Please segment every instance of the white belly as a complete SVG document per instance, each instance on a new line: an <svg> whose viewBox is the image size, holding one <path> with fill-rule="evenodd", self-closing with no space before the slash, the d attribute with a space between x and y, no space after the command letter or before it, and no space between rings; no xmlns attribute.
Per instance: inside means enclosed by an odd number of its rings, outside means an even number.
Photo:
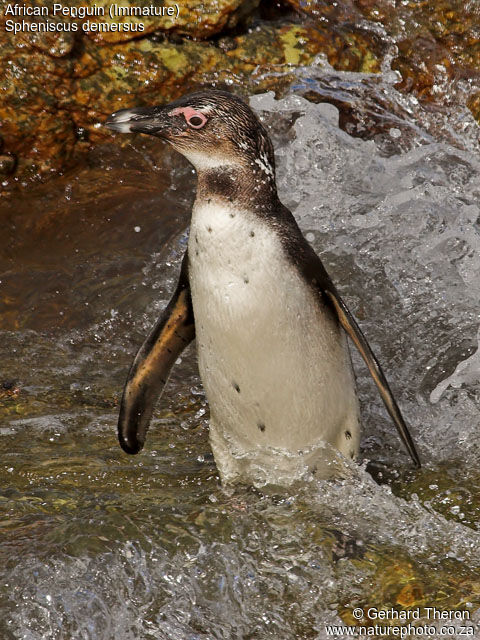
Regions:
<svg viewBox="0 0 480 640"><path fill-rule="evenodd" d="M328 442L347 456L356 456L359 441L358 408L353 375L345 336L328 311L321 308L313 293L287 259L278 237L269 226L248 212L240 213L213 204L194 208L189 241L190 280L195 320L199 369L210 407L210 438L215 459L223 481L245 480L257 484L290 482L303 473L307 465L323 473L329 457L324 444Z"/></svg>

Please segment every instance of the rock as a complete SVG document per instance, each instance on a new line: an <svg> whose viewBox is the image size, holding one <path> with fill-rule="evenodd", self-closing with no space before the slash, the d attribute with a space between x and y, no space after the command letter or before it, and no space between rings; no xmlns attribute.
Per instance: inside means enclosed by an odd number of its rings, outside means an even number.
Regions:
<svg viewBox="0 0 480 640"><path fill-rule="evenodd" d="M330 64L337 70L376 73L380 72L380 63L385 51L385 47L373 31L368 31L362 26L357 26L364 22L361 12L349 3L331 2L324 0L286 0L297 11L310 17L317 31L317 38L323 41L322 48L327 57Z"/></svg>
<svg viewBox="0 0 480 640"><path fill-rule="evenodd" d="M0 176L5 176L11 174L15 170L16 164L16 159L13 155L9 154L0 154Z"/></svg>
<svg viewBox="0 0 480 640"><path fill-rule="evenodd" d="M467 105L475 119L480 123L480 93L476 93L471 95L468 100Z"/></svg>
<svg viewBox="0 0 480 640"><path fill-rule="evenodd" d="M141 15L109 16L109 8L113 5L109 0L97 0L96 6L101 7L105 10L105 15L89 18L90 23L98 23L102 22L108 25L125 25L129 23L133 25L143 25L143 31L97 31L93 28L87 35L99 44L105 44L123 42L159 31L176 33L199 39L206 39L227 29L232 29L258 6L260 0L212 0L208 2L196 0L185 0L181 3L176 3L169 1L156 5L149 0L124 1L121 5L128 13L135 14L143 11L148 12L151 6L155 10L179 7L179 15Z"/></svg>
<svg viewBox="0 0 480 640"><path fill-rule="evenodd" d="M478 4L445 0L434 2L419 2L415 0L405 0L400 3L389 0L351 0L347 2L332 3L325 0L286 0L295 10L313 20L321 30L329 29L340 38L329 58L330 63L337 69L345 69L349 58L342 54L342 40L356 39L355 44L351 44L356 61L352 60L350 70L361 70L357 60L365 60L364 69L377 70L378 57L382 55L382 48L378 46L377 30L380 24L384 46L390 43L393 54L391 68L401 73L402 79L395 88L405 92L413 92L424 101L442 103L452 98L452 86L456 99L468 105L478 103L473 96L480 91L480 48L478 44ZM368 55L373 55L374 65L368 62ZM478 120L478 110L473 107L472 112Z"/></svg>
<svg viewBox="0 0 480 640"><path fill-rule="evenodd" d="M98 44L106 45L123 42L143 37L156 32L173 33L197 39L206 39L224 31L232 29L253 12L259 4L260 0L184 0L180 3L169 0L158 4L150 0L123 0L117 3L106 0L97 0L91 7L82 0L71 0L67 3L56 3L52 0L42 0L41 5L48 10L48 15L39 17L3 15L5 8L11 3L6 0L0 0L0 22L3 31L6 19L36 21L64 22L68 24L74 23L75 34L80 37L87 36ZM62 56L71 50L72 34L50 32L38 34L34 38L32 33L20 33L16 36L25 40L28 46L32 45L34 39L43 51L48 52L53 41L53 56L57 50Z"/></svg>
<svg viewBox="0 0 480 640"><path fill-rule="evenodd" d="M399 71L403 79L396 87L402 91L413 92L424 101L441 103L451 100L454 94L456 100L470 107L474 116L480 121L474 106L476 102L474 95L480 91L480 48L478 44L478 7L476 3L456 2L449 0L440 0L436 2L419 2L408 0L394 6L387 0L356 0L356 4L364 17L373 22L381 22L388 35L398 45L398 53L392 62L392 68Z"/></svg>
<svg viewBox="0 0 480 640"><path fill-rule="evenodd" d="M70 77L73 67L70 59L53 57L40 52L34 45L27 47L23 38L19 38L0 29L0 45L2 53L0 60L0 90L2 97L0 104L0 132L6 147L17 155L19 172L44 172L62 167L72 154L75 141L74 127L69 113L61 109L58 99L70 90Z"/></svg>
<svg viewBox="0 0 480 640"><path fill-rule="evenodd" d="M21 32L15 36L16 40L16 46L26 48L36 49L45 54L54 58L62 58L67 56L71 53L76 41L75 34L70 32L35 32L31 33Z"/></svg>

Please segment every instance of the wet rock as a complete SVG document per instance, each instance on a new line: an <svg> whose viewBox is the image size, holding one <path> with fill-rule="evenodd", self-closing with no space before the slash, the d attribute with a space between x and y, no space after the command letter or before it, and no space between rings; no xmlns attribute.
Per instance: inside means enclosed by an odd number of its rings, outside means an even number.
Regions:
<svg viewBox="0 0 480 640"><path fill-rule="evenodd" d="M5 143L6 148L16 154L18 171L23 174L41 173L60 168L71 157L75 141L74 131L70 115L61 109L58 97L69 92L70 78L73 68L72 62L68 54L72 41L61 36L55 40L50 34L26 33L15 34L5 31L0 22L0 48L2 52L0 59L0 90L2 98L0 102L0 133Z"/></svg>
<svg viewBox="0 0 480 640"><path fill-rule="evenodd" d="M356 0L356 5L365 17L373 22L381 22L388 35L398 46L398 53L392 62L392 68L400 72L402 79L397 88L404 91L413 92L425 101L434 102L443 102L452 98L452 88L456 99L469 106L472 100L471 96L480 90L480 48L478 42L478 6L474 3L467 3L460 0L443 0L433 3L410 0L394 5L386 0ZM472 108L472 112L478 120L478 113Z"/></svg>
<svg viewBox="0 0 480 640"><path fill-rule="evenodd" d="M480 93L476 93L470 96L468 100L467 105L476 120L480 123Z"/></svg>
<svg viewBox="0 0 480 640"><path fill-rule="evenodd" d="M400 90L413 93L424 101L441 103L452 97L453 83L455 96L461 102L468 104L476 101L470 96L480 90L480 48L478 44L478 9L476 3L466 3L459 0L441 0L437 2L420 2L409 0L399 3L393 3L389 0L344 0L337 3L331 3L324 0L286 0L295 10L311 19L322 29L328 28L340 38L329 55L329 62L337 69L361 70L358 65L358 59L369 52L377 58L382 56L382 48L379 44L379 33L384 47L390 45L390 51L394 55L390 66L401 74L401 79L396 88ZM349 37L359 40L358 44L351 45L357 59L348 68L348 56L338 59L338 54L342 52L342 39L349 41ZM478 120L478 112L474 108L472 112Z"/></svg>
<svg viewBox="0 0 480 640"><path fill-rule="evenodd" d="M16 159L13 155L9 154L0 154L0 176L5 176L11 174L15 170L16 164Z"/></svg>
<svg viewBox="0 0 480 640"><path fill-rule="evenodd" d="M323 40L322 48L327 57L330 64L337 70L376 73L380 72L380 63L385 51L385 47L373 31L368 31L360 24L364 22L362 14L349 2L330 3L323 0L288 0L289 4L301 14L308 16L315 25L319 39Z"/></svg>
<svg viewBox="0 0 480 640"><path fill-rule="evenodd" d="M174 33L204 40L221 32L235 27L255 10L261 0L185 0L180 3L153 3L149 0L124 0L120 3L114 3L109 0L98 0L91 7L82 0L71 0L59 9L59 4L51 0L42 0L41 6L48 9L48 16L37 17L4 15L5 7L10 3L5 0L0 0L0 24L4 25L6 19L55 22L74 23L75 34L80 37L86 35L98 44L108 44L124 42L158 32ZM18 37L26 42L27 46L33 44L48 53L53 43L53 51L49 55L66 55L71 49L72 39L69 33L60 32L45 33L18 33Z"/></svg>
<svg viewBox="0 0 480 640"><path fill-rule="evenodd" d="M71 53L76 41L75 33L69 32L43 32L21 32L16 35L16 46L24 48L36 49L45 54L54 58L63 58L67 56ZM58 23L63 21L54 21Z"/></svg>
<svg viewBox="0 0 480 640"><path fill-rule="evenodd" d="M287 24L280 27L275 27L267 25L262 28L256 28L253 32L235 39L235 45L227 52L227 56L232 62L234 67L244 64L243 70L248 71L259 65L264 69L280 65L294 66L308 64L320 52L325 52L326 42L316 29L293 24Z"/></svg>
<svg viewBox="0 0 480 640"><path fill-rule="evenodd" d="M137 29L142 25L141 31L133 30L98 31L93 27L87 35L99 44L105 44L123 42L159 31L172 32L198 39L205 39L235 26L258 6L260 0L212 0L208 1L188 0L178 4L179 10L178 15L148 15L149 10L152 6L151 0L139 0L123 2L121 7L128 14L123 16L109 16L110 0L101 0L96 2L96 7L102 7L105 11L105 15L90 18L90 23L98 23L102 22L108 25L137 25ZM171 7L175 10L175 4L167 3L163 8ZM153 5L153 10L158 12L163 7ZM138 14L144 12L143 16Z"/></svg>

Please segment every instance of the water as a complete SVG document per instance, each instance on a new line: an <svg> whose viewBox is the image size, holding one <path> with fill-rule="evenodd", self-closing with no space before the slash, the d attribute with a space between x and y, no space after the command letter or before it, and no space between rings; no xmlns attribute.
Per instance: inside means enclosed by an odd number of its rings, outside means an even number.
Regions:
<svg viewBox="0 0 480 640"><path fill-rule="evenodd" d="M321 66L300 72L290 96L277 103L270 94L251 99L276 140L279 190L325 263L380 358L418 444L425 468L414 473L359 358L355 357L363 420L363 464L345 463L341 478L284 488L221 488L208 445L208 410L191 348L181 357L155 415L144 452L129 458L117 446L115 428L119 398L131 357L171 293L186 240L186 230L196 181L189 166L172 152L148 140L136 139L124 149L100 148L87 167L1 205L6 238L1 258L2 318L0 416L0 565L0 638L39 639L324 639L326 624L353 623L353 607L466 609L478 630L480 597L479 558L480 491L478 417L480 367L478 363L480 174L474 124L466 111L432 113L394 90L391 72L379 77L338 73ZM346 131L339 128L336 107L306 102L300 95L307 91L323 98L350 99L359 108Z"/></svg>

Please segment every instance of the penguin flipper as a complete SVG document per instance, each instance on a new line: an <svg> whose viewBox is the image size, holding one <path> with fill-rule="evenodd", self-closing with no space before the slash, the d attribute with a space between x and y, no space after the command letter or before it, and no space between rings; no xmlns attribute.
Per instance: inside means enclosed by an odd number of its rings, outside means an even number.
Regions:
<svg viewBox="0 0 480 640"><path fill-rule="evenodd" d="M139 350L130 369L122 396L118 426L118 434L120 445L126 453L135 454L142 449L156 400L161 395L172 367L181 352L195 338L195 329L188 274L188 252L185 252L177 287L169 303Z"/></svg>
<svg viewBox="0 0 480 640"><path fill-rule="evenodd" d="M416 467L420 469L421 463L414 442L390 388L387 380L377 359L353 316L331 282L331 286L325 288L324 293L329 299L335 310L341 325L353 342L362 356L377 387L384 403L397 429L401 439L408 451Z"/></svg>

